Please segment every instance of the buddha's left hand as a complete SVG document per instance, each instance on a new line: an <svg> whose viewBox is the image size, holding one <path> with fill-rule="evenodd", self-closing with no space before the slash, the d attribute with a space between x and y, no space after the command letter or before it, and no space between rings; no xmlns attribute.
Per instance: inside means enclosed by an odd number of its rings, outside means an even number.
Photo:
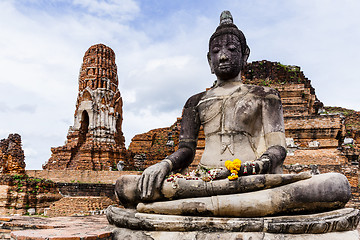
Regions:
<svg viewBox="0 0 360 240"><path fill-rule="evenodd" d="M260 158L258 159L259 160L246 162L242 164L240 169L238 173L239 177L241 175L245 175L262 174L266 173L269 171L270 161L268 158Z"/></svg>

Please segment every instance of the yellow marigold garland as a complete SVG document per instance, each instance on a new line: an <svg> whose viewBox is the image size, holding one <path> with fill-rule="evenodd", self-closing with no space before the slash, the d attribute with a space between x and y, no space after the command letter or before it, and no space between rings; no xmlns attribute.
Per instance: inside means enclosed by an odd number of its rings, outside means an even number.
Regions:
<svg viewBox="0 0 360 240"><path fill-rule="evenodd" d="M225 166L231 173L230 177L229 175L228 178L230 180L234 180L238 178L238 171L240 170L241 164L241 160L237 159L235 159L232 161L228 160L225 162Z"/></svg>

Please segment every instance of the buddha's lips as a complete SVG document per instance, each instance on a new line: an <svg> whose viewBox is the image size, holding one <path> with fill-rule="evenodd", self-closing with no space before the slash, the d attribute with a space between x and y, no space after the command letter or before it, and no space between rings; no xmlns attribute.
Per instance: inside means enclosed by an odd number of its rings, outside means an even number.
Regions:
<svg viewBox="0 0 360 240"><path fill-rule="evenodd" d="M219 64L219 68L221 69L225 69L230 68L231 65L227 63L225 64Z"/></svg>

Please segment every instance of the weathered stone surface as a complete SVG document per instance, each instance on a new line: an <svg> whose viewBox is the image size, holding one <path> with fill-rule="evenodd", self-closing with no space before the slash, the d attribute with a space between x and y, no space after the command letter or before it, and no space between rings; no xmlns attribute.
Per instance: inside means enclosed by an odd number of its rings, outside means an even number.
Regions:
<svg viewBox="0 0 360 240"><path fill-rule="evenodd" d="M69 128L66 144L60 147L52 148L52 155L48 162L42 167L45 169L56 169L99 170L107 170L116 168L118 161L124 161L128 165L124 143L124 137L122 131L122 99L118 87L118 83L117 68L115 62L115 54L112 49L102 44L98 44L89 48L85 54L80 72L79 81L79 90L74 117L74 125Z"/></svg>
<svg viewBox="0 0 360 240"><path fill-rule="evenodd" d="M308 172L304 172L300 174L267 174L244 176L233 181L229 181L228 178L214 181L192 180L184 178L177 178L171 181L164 181L161 191L161 194L156 194L150 201L170 199L178 199L210 196L242 193L277 187L292 183L298 181L310 178L311 174ZM140 198L139 193L137 189L137 185L132 183L139 181L140 176L132 175L127 175L118 179L115 185L115 191L118 198L122 205L127 206L133 206L139 202Z"/></svg>
<svg viewBox="0 0 360 240"><path fill-rule="evenodd" d="M113 226L107 226L107 220L102 214L97 216L75 217L66 217L44 218L24 216L12 216L2 217L0 220L2 227L0 234L4 239L10 239L10 233L12 238L20 240L29 239L45 240L46 239L81 239L85 240L104 239L152 239L150 240L159 239L165 240L190 239L214 240L222 239L237 240L241 239L246 240L256 240L261 239L280 240L278 239L287 240L291 239L294 240L317 240L321 239L332 240L337 240L341 239L346 240L357 240L357 231L334 232L323 234L300 234L302 235L286 234L256 233L252 232L217 232L195 231L182 232L180 231L164 231L160 232L132 230L117 228Z"/></svg>
<svg viewBox="0 0 360 240"><path fill-rule="evenodd" d="M359 221L359 210L355 209L341 209L317 214L255 218L228 218L184 216L149 214L139 213L134 210L126 209L122 209L110 206L107 210L107 216L110 223L120 228L126 228L134 230L155 231L159 234L178 232L213 232L237 233L262 233L260 236L264 233L279 234L297 234L305 236L308 234L321 234L333 232L343 232L355 230Z"/></svg>
<svg viewBox="0 0 360 240"><path fill-rule="evenodd" d="M224 232L220 233L218 232L214 233L210 232L164 232L166 231L158 232L132 230L122 228L118 228L113 230L113 234L112 239L117 240L123 239L132 240L142 239L149 240L165 240L169 239L176 240L192 239L205 240L216 240L220 239L235 240L300 240L337 240L341 239L352 240L359 240L359 233L355 230L351 231L339 232L335 232L323 234L302 234L298 235L290 234L282 234L260 233L247 232L243 233L232 233Z"/></svg>
<svg viewBox="0 0 360 240"><path fill-rule="evenodd" d="M137 206L137 211L147 213L182 215L215 216L254 217L266 216L279 214L283 215L286 214L317 212L340 208L345 206L351 196L350 186L345 176L337 173L324 174L316 175L311 178L275 188L245 193L213 196L209 197L188 198L177 200L157 202L144 204L140 202Z"/></svg>
<svg viewBox="0 0 360 240"><path fill-rule="evenodd" d="M1 220L0 223L3 229L8 229L11 231L11 239L18 240L59 240L111 240L111 229L107 229L107 219L102 215L97 215L95 216L89 216L83 217L79 216L75 217L56 217L50 218L22 216L13 216L7 217L8 221ZM10 232L7 238L4 239L10 239Z"/></svg>
<svg viewBox="0 0 360 240"><path fill-rule="evenodd" d="M21 140L21 136L18 134L10 134L7 139L4 139L0 140L0 173L6 174L7 173L19 173L21 174L25 172L25 167L26 165L24 159L25 159L24 152L22 148Z"/></svg>

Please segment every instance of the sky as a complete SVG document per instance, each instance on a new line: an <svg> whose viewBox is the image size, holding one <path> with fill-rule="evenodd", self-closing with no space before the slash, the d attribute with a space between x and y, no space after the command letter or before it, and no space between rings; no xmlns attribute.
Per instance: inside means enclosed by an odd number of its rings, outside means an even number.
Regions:
<svg viewBox="0 0 360 240"><path fill-rule="evenodd" d="M248 62L263 60L275 61L283 64L300 66L306 77L311 80L317 96L326 106L338 106L360 111L360 83L359 79L360 51L360 1L356 0L200 0L151 0L0 0L0 91L0 139L7 138L10 133L21 134L27 169L40 169L51 155L51 148L64 145L68 129L73 124L78 85L79 70L86 50L94 44L103 43L115 51L118 70L119 87L123 100L123 130L127 146L134 135L156 128L171 126L181 114L182 107L189 97L210 87L216 78L210 72L206 57L209 38L219 24L220 13L224 10L231 11L235 23L244 33L251 51Z"/></svg>

